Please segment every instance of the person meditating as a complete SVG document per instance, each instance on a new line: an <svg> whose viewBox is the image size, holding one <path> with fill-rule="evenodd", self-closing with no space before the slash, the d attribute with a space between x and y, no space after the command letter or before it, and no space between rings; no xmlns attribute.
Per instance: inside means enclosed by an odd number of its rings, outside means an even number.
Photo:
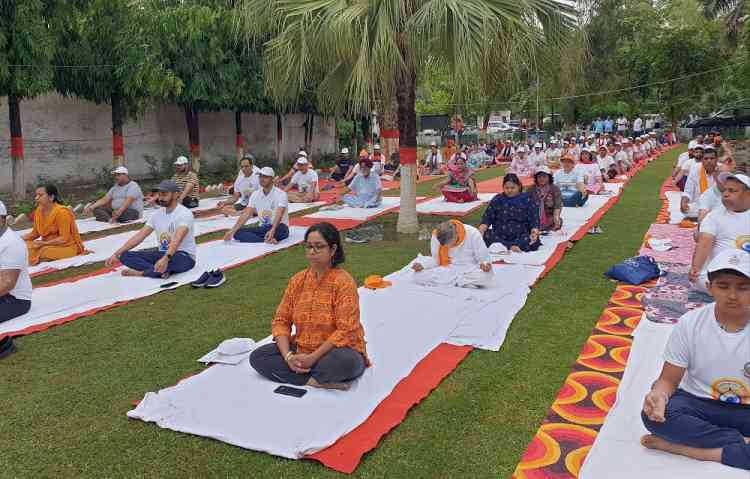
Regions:
<svg viewBox="0 0 750 479"><path fill-rule="evenodd" d="M478 199L476 183L474 177L474 171L467 166L466 154L461 153L456 156L453 168L450 168L446 179L438 183L433 187L437 191L441 191L446 201L450 202L461 203L476 201Z"/></svg>
<svg viewBox="0 0 750 479"><path fill-rule="evenodd" d="M557 231L561 229L562 225L561 213L563 204L561 191L554 183L552 174L547 167L543 167L538 170L534 176L534 184L528 191L529 196L531 196L539 207L539 217L540 231Z"/></svg>
<svg viewBox="0 0 750 479"><path fill-rule="evenodd" d="M584 205L588 199L588 192L585 183L585 177L583 171L575 166L573 156L566 155L561 158L562 169L554 173L554 182L560 189L562 196L564 207L579 207Z"/></svg>
<svg viewBox="0 0 750 479"><path fill-rule="evenodd" d="M254 192L260 188L258 171L254 165L254 156L248 153L244 155L240 162L240 171L234 183L233 188L232 195L229 199L219 202L217 205L226 216L236 216L248 206L250 197Z"/></svg>
<svg viewBox="0 0 750 479"><path fill-rule="evenodd" d="M345 190L342 199L343 203L351 207L358 208L373 208L379 206L382 201L382 186L380 177L372 172L373 167L373 163L369 158L364 158L359 160L359 172Z"/></svg>
<svg viewBox="0 0 750 479"><path fill-rule="evenodd" d="M703 154L700 158L700 162L693 165L688 174L680 205L681 212L690 218L697 218L699 214L699 201L702 194L707 190L714 187L716 182L716 177L719 172L716 151L713 146L708 145L702 149Z"/></svg>
<svg viewBox="0 0 750 479"><path fill-rule="evenodd" d="M479 230L473 226L464 224L457 220L451 220L446 222L439 224L433 233L431 241L431 257L425 257L421 256L411 264L414 272L414 279L417 283L428 286L486 287L491 285L493 278L493 273L490 254Z"/></svg>
<svg viewBox="0 0 750 479"><path fill-rule="evenodd" d="M309 162L305 157L299 157L296 162L298 169L294 174L285 190L287 192L289 202L296 203L311 203L319 200L320 196L318 176L315 170L311 169Z"/></svg>
<svg viewBox="0 0 750 479"><path fill-rule="evenodd" d="M289 225L287 193L273 185L275 173L271 167L263 167L259 175L261 188L253 193L246 209L242 211L235 225L224 236L225 241L235 240L245 243L258 243L265 242L271 244L275 244L289 237ZM259 220L258 224L244 226L251 217L257 215Z"/></svg>
<svg viewBox="0 0 750 479"><path fill-rule="evenodd" d="M522 145L516 149L515 154L508 170L508 172L521 177L531 177L535 171L534 166L528 159L526 147Z"/></svg>
<svg viewBox="0 0 750 479"><path fill-rule="evenodd" d="M750 254L739 250L727 250L718 255L708 266L708 287L716 301L689 312L682 316L674 327L665 350L662 372L645 398L642 413L643 426L652 434L642 436L641 443L645 447L704 461L710 461L750 471Z"/></svg>
<svg viewBox="0 0 750 479"><path fill-rule="evenodd" d="M123 166L118 166L112 173L115 178L115 185L108 191L106 195L84 210L84 214L89 215L93 214L97 221L103 222L116 223L123 223L137 220L142 216L144 205L144 195L139 185L130 179L128 169Z"/></svg>
<svg viewBox="0 0 750 479"><path fill-rule="evenodd" d="M478 228L482 235L487 246L497 243L501 243L508 249L514 252L520 252L535 251L541 246L539 224L539 207L529 193L524 192L520 180L517 175L510 173L503 177L503 192L495 196L490 202L482 217L481 223Z"/></svg>
<svg viewBox="0 0 750 479"><path fill-rule="evenodd" d="M175 168L175 172L171 180L176 183L180 189L181 193L177 201L187 208L193 209L199 207L199 179L197 173L190 170L190 166L188 158L184 156L179 156L174 163ZM155 202L159 202L158 195L154 197Z"/></svg>
<svg viewBox="0 0 750 479"><path fill-rule="evenodd" d="M165 279L174 274L185 272L195 267L197 247L194 236L194 215L180 201L180 187L172 180L163 180L158 187L158 203L161 208L150 217L146 224L109 258L105 262L106 267L112 267L118 260L129 269L122 270L122 275ZM157 250L130 251L141 243L154 231L157 241Z"/></svg>
<svg viewBox="0 0 750 479"><path fill-rule="evenodd" d="M334 170L330 176L331 180L338 182L345 180L352 171L354 167L348 148L343 148L337 158L336 162L336 166Z"/></svg>
<svg viewBox="0 0 750 479"><path fill-rule="evenodd" d="M340 267L345 259L339 232L331 223L320 223L310 227L306 232L304 246L309 267L293 276L288 285L272 322L273 342L255 349L249 357L250 365L261 375L274 382L329 389L349 390L352 381L360 377L370 364L367 354L363 328L360 322L359 298L356 283L350 274Z"/></svg>
<svg viewBox="0 0 750 479"><path fill-rule="evenodd" d="M73 257L84 253L85 249L79 233L73 212L63 205L58 189L55 185L48 184L36 188L35 199L37 206L33 213L33 227L32 231L23 236L28 249L29 259L29 265L34 266L44 261L53 261Z"/></svg>
<svg viewBox="0 0 750 479"><path fill-rule="evenodd" d="M28 271L28 251L21 237L7 225L7 217L8 213L5 204L0 200L0 324L25 314L30 310L32 295L32 285ZM14 350L10 335L0 339L0 358L7 356Z"/></svg>
<svg viewBox="0 0 750 479"><path fill-rule="evenodd" d="M583 149L585 150L581 150L581 155L579 163L575 167L579 172L583 173L583 182L586 186L586 191L591 194L598 195L604 188L604 178L597 162L594 161L594 157L590 150Z"/></svg>
<svg viewBox="0 0 750 479"><path fill-rule="evenodd" d="M721 195L722 206L716 208L705 216L700 225L697 244L693 254L692 264L688 276L694 288L700 291L707 292L706 285L707 272L706 267L711 261L715 257L724 250L741 250L750 255L750 177L743 174L733 174L726 177Z"/></svg>

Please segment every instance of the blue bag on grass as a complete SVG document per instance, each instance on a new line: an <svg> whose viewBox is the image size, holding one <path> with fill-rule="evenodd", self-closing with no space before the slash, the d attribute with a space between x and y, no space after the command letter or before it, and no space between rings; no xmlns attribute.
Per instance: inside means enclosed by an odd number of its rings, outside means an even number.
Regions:
<svg viewBox="0 0 750 479"><path fill-rule="evenodd" d="M626 260L610 268L605 274L607 277L633 285L638 285L655 278L661 276L661 271L656 261L650 256L638 256Z"/></svg>

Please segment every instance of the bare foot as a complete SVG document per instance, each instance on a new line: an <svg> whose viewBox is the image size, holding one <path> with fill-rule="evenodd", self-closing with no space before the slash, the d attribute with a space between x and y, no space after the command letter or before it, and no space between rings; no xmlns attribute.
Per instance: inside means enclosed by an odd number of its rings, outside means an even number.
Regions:
<svg viewBox="0 0 750 479"><path fill-rule="evenodd" d="M677 455L679 455L701 461L721 462L722 448L709 449L692 447L673 443L657 436L650 434L641 437L641 444L648 449L658 450Z"/></svg>
<svg viewBox="0 0 750 479"><path fill-rule="evenodd" d="M127 277L141 277L143 276L143 272L130 269L126 269L122 271L121 275Z"/></svg>
<svg viewBox="0 0 750 479"><path fill-rule="evenodd" d="M323 389L339 390L344 391L348 391L351 387L349 383L330 383L322 384L317 382L313 377L308 380L307 386Z"/></svg>

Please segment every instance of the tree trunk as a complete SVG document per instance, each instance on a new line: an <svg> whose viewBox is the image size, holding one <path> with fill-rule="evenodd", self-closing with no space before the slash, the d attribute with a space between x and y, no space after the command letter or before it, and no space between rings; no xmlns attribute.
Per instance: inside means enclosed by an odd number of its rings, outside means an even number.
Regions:
<svg viewBox="0 0 750 479"><path fill-rule="evenodd" d="M24 148L20 110L20 99L14 94L10 94L8 98L9 110L9 117L11 140L12 187L12 194L14 201L17 201L26 199L26 187L24 171Z"/></svg>
<svg viewBox="0 0 750 479"><path fill-rule="evenodd" d="M192 105L185 105L185 122L187 123L188 135L188 142L190 146L190 156L193 171L199 174L201 167L201 146L200 125L198 122L198 112L194 110Z"/></svg>
<svg viewBox="0 0 750 479"><path fill-rule="evenodd" d="M308 119L307 125L308 131L308 135L306 139L305 147L305 151L310 155L312 154L313 142L314 130L315 114L310 112Z"/></svg>
<svg viewBox="0 0 750 479"><path fill-rule="evenodd" d="M398 113L398 104L395 97L385 103L381 116L380 125L380 140L384 155L386 159L390 159L393 153L399 152L399 136Z"/></svg>
<svg viewBox="0 0 750 479"><path fill-rule="evenodd" d="M372 142L371 133L371 120L369 116L363 116L360 120L363 136L364 142L367 146Z"/></svg>
<svg viewBox="0 0 750 479"><path fill-rule="evenodd" d="M397 83L398 120L400 143L399 153L401 168L400 197L400 206L397 227L398 233L411 234L417 234L419 228L416 207L416 172L417 150L416 117L416 70L411 66L400 74Z"/></svg>
<svg viewBox="0 0 750 479"><path fill-rule="evenodd" d="M124 149L123 126L122 101L119 93L113 93L111 96L112 133L113 149L113 167L124 166L125 164Z"/></svg>
<svg viewBox="0 0 750 479"><path fill-rule="evenodd" d="M283 166L283 115L278 113L276 114L277 124L277 143L276 150L277 162L279 167Z"/></svg>
<svg viewBox="0 0 750 479"><path fill-rule="evenodd" d="M358 146L357 123L356 119L353 119L352 122L353 127L352 130L352 135L351 139L352 147L352 153L351 151L352 158L358 158L359 151Z"/></svg>
<svg viewBox="0 0 750 479"><path fill-rule="evenodd" d="M242 120L242 111L235 111L235 119L236 139L235 143L236 157L238 164L239 164L244 154L244 142Z"/></svg>

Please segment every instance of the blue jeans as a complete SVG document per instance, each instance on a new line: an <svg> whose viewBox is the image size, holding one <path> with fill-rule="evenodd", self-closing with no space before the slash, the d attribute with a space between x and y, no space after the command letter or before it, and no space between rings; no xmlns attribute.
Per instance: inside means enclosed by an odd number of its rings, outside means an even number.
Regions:
<svg viewBox="0 0 750 479"><path fill-rule="evenodd" d="M249 359L251 365L257 372L271 381L299 386L305 385L311 377L321 384L340 383L353 381L362 375L366 368L364 356L359 352L351 348L346 347L334 348L319 360L311 369L309 373L300 374L291 370L277 347L276 343L269 343L254 350ZM292 346L292 350L296 349Z"/></svg>
<svg viewBox="0 0 750 479"><path fill-rule="evenodd" d="M562 190L562 199L564 207L578 207L582 206L586 203L588 199L588 194L585 198L581 192L577 191L567 190Z"/></svg>
<svg viewBox="0 0 750 479"><path fill-rule="evenodd" d="M240 242L247 243L260 243L264 242L266 233L271 230L272 225L250 225L252 226L243 227L236 232L234 236L234 239ZM289 230L287 225L281 222L276 229L274 237L277 241L281 241L289 237Z"/></svg>
<svg viewBox="0 0 750 479"><path fill-rule="evenodd" d="M750 406L727 403L716 400L699 398L682 390L678 389L669 400L665 412L666 421L662 423L653 422L642 413L643 424L653 434L671 442L697 448L707 449L722 448L721 462L725 465L750 471L750 444L745 444L744 437L750 437Z"/></svg>
<svg viewBox="0 0 750 479"><path fill-rule="evenodd" d="M143 272L145 277L158 278L163 278L163 275L154 271L154 266L165 254L159 251L129 251L122 254L120 258L120 262L127 267L134 270ZM168 263L165 274L170 275L188 271L195 266L195 261L190 255L183 251L177 251Z"/></svg>

